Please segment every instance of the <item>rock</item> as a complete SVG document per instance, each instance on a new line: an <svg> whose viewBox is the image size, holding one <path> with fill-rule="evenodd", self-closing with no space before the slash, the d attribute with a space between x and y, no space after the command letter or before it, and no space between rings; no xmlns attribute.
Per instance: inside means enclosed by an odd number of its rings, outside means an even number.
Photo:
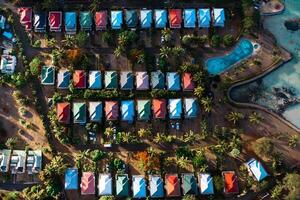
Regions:
<svg viewBox="0 0 300 200"><path fill-rule="evenodd" d="M300 29L300 19L290 19L286 20L284 24L287 29L287 30L296 31Z"/></svg>

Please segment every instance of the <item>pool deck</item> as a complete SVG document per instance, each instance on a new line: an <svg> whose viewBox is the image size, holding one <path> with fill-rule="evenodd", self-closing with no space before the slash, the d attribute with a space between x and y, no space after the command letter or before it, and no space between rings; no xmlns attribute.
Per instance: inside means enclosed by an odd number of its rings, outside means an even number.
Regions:
<svg viewBox="0 0 300 200"><path fill-rule="evenodd" d="M251 76L245 77L240 77L234 80L232 80L233 85L228 89L227 94L228 99L231 104L237 107L248 108L252 108L259 109L273 116L291 128L297 131L298 132L300 132L300 129L288 121L281 115L270 110L264 107L257 104L251 103L243 103L237 102L232 99L230 95L232 89L234 88L254 81L265 76L282 65L288 62L292 59L292 54L282 47L277 47L280 51L280 55L281 59L276 61L269 65L262 65L261 68L261 73L254 75L256 74L251 74ZM269 50L271 45L275 45L274 40L275 42L275 39L271 33L267 32L261 35L261 37L265 39L261 41L262 50ZM273 40L273 44L272 44L272 40Z"/></svg>

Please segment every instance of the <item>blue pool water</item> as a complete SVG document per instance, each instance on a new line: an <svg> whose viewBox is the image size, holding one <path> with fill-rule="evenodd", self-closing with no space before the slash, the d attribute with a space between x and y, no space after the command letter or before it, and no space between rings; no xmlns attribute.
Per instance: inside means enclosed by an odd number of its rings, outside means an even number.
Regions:
<svg viewBox="0 0 300 200"><path fill-rule="evenodd" d="M264 23L264 27L268 29L272 33L273 33L279 45L281 45L293 54L293 59L289 62L281 66L276 70L257 80L245 85L235 88L231 92L231 97L235 100L241 102L249 102L261 105L279 114L300 129L300 30L292 32L286 29L284 25L285 20L300 17L300 0L285 0L286 9L282 14L273 16L267 17Z"/></svg>
<svg viewBox="0 0 300 200"><path fill-rule="evenodd" d="M211 58L206 61L205 65L210 75L218 75L232 67L235 64L246 58L251 55L252 55L254 49L252 44L251 41L250 41L246 39L242 39L230 53L220 57Z"/></svg>

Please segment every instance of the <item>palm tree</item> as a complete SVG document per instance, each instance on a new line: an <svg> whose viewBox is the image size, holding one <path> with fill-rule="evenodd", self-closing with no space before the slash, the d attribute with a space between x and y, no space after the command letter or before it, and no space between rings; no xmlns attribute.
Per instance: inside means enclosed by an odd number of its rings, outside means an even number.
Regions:
<svg viewBox="0 0 300 200"><path fill-rule="evenodd" d="M138 130L138 136L141 138L147 137L146 138L149 136L150 136L151 132L149 129L146 129L142 128Z"/></svg>
<svg viewBox="0 0 300 200"><path fill-rule="evenodd" d="M204 87L203 87L200 85L198 85L194 90L194 94L197 98L201 99L203 96L205 90Z"/></svg>
<svg viewBox="0 0 300 200"><path fill-rule="evenodd" d="M203 107L205 112L210 113L212 109L212 98L208 97L205 97L201 99L201 104Z"/></svg>
<svg viewBox="0 0 300 200"><path fill-rule="evenodd" d="M162 35L162 37L163 37L165 42L170 42L172 38L172 31L168 28L166 28L161 31Z"/></svg>
<svg viewBox="0 0 300 200"><path fill-rule="evenodd" d="M168 59L170 55L171 49L170 47L166 47L164 46L160 48L160 54L159 54L161 58L163 58Z"/></svg>
<svg viewBox="0 0 300 200"><path fill-rule="evenodd" d="M160 143L164 141L164 135L163 134L158 132L154 138L154 142L156 143Z"/></svg>
<svg viewBox="0 0 300 200"><path fill-rule="evenodd" d="M177 46L173 48L172 51L174 55L174 56L178 57L182 55L183 53L184 55L185 50L181 47Z"/></svg>
<svg viewBox="0 0 300 200"><path fill-rule="evenodd" d="M123 53L125 51L123 47L119 46L115 49L114 54L116 57L117 58L119 58Z"/></svg>
<svg viewBox="0 0 300 200"><path fill-rule="evenodd" d="M176 160L178 167L183 168L183 169L186 168L187 168L187 167L189 163L189 162L188 158L182 157L177 158Z"/></svg>
<svg viewBox="0 0 300 200"><path fill-rule="evenodd" d="M244 118L244 115L242 113L236 112L230 112L227 116L227 118L231 123L232 121L234 125L235 124L240 120Z"/></svg>
<svg viewBox="0 0 300 200"><path fill-rule="evenodd" d="M253 124L257 124L261 123L261 122L263 119L263 117L259 114L256 112L252 112L249 117L249 122Z"/></svg>
<svg viewBox="0 0 300 200"><path fill-rule="evenodd" d="M14 149L17 143L18 139L14 137L10 138L8 138L6 142L5 141L5 145L11 150Z"/></svg>
<svg viewBox="0 0 300 200"><path fill-rule="evenodd" d="M76 42L75 37L70 35L66 35L65 40L62 41L66 47L70 48L75 46Z"/></svg>

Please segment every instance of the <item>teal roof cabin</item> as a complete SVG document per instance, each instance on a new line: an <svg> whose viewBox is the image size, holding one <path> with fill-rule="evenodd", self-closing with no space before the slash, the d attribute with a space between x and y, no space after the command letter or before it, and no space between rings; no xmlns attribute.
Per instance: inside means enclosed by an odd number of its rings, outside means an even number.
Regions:
<svg viewBox="0 0 300 200"><path fill-rule="evenodd" d="M137 119L140 120L144 120L146 121L150 120L151 114L151 101L149 100L137 100Z"/></svg>
<svg viewBox="0 0 300 200"><path fill-rule="evenodd" d="M194 174L189 173L186 173L182 174L182 187L183 195L197 195L198 193L197 183L195 178Z"/></svg>
<svg viewBox="0 0 300 200"><path fill-rule="evenodd" d="M116 175L116 181L115 179L116 189L116 193L115 193L117 197L129 197L129 183L128 174L123 174L121 175Z"/></svg>
<svg viewBox="0 0 300 200"><path fill-rule="evenodd" d="M128 28L134 28L136 27L138 23L138 19L137 12L136 10L127 10L125 11L126 23Z"/></svg>
<svg viewBox="0 0 300 200"><path fill-rule="evenodd" d="M106 90L107 89L117 89L118 87L118 75L116 71L105 71L105 76L104 81Z"/></svg>
<svg viewBox="0 0 300 200"><path fill-rule="evenodd" d="M55 68L52 66L43 66L41 72L41 83L44 85L54 85L55 83Z"/></svg>
<svg viewBox="0 0 300 200"><path fill-rule="evenodd" d="M88 11L82 11L84 12L80 12L79 19L81 30L88 31L90 31L92 28L92 16L90 12Z"/></svg>

